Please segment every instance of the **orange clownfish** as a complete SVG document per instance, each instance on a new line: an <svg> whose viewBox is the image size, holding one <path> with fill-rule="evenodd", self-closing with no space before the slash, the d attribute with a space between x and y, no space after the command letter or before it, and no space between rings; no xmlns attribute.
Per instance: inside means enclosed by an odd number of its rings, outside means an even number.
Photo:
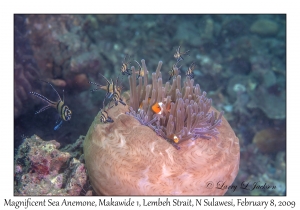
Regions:
<svg viewBox="0 0 300 210"><path fill-rule="evenodd" d="M176 144L177 143L179 142L179 138L174 134L173 133L170 137L172 141L173 140Z"/></svg>
<svg viewBox="0 0 300 210"><path fill-rule="evenodd" d="M156 114L162 114L162 109L163 111L162 104L164 103L160 102L155 103L152 107L151 107L153 112Z"/></svg>
<svg viewBox="0 0 300 210"><path fill-rule="evenodd" d="M162 114L163 109L162 104L163 106L163 102L155 102L157 103L153 104L151 108L154 113L157 114ZM171 107L171 106L170 102L169 104L167 104L165 109L167 110L165 111L170 111ZM139 107L139 111L143 106L143 102L141 102ZM149 97L148 100L148 104L150 103L151 97Z"/></svg>

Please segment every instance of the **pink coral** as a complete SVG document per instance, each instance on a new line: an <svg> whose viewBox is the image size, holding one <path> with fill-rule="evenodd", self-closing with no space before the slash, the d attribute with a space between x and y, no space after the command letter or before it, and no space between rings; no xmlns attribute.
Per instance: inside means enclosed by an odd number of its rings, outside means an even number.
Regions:
<svg viewBox="0 0 300 210"><path fill-rule="evenodd" d="M84 164L75 158L71 158L70 152L65 152L59 151L60 144L54 140L50 141L44 141L35 135L30 138L26 138L20 147L16 156L15 171L15 195L80 195L81 191L86 183L87 177Z"/></svg>

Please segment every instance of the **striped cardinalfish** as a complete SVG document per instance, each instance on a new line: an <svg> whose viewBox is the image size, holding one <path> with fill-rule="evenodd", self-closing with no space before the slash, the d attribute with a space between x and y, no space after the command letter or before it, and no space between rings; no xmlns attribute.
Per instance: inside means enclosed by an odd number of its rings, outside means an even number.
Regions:
<svg viewBox="0 0 300 210"><path fill-rule="evenodd" d="M138 64L139 68L138 72L135 73L138 73L137 79L139 79L139 77L144 77L145 73L144 70L139 63L135 60L136 63Z"/></svg>
<svg viewBox="0 0 300 210"><path fill-rule="evenodd" d="M128 71L130 71L130 67L128 66L130 66L130 62L128 62L130 61L126 62L127 54L124 58L123 63L122 61L122 65L120 70L121 70L122 75L130 75L132 74Z"/></svg>
<svg viewBox="0 0 300 210"><path fill-rule="evenodd" d="M191 64L186 72L186 76L190 77L190 79L193 79L194 77L194 72L193 72L195 68L195 66L196 66L194 62L191 63L193 64Z"/></svg>
<svg viewBox="0 0 300 210"><path fill-rule="evenodd" d="M57 130L62 125L63 121L68 121L71 119L72 113L68 106L64 104L64 89L63 92L63 99L62 99L56 90L52 85L51 83L44 81L42 81L47 83L52 87L59 99L57 102L52 101L40 94L35 92L28 92L31 94L39 98L47 103L49 105L47 105L39 110L40 111L35 112L35 114L38 114L52 107L56 109L59 115L59 118L55 125L54 130Z"/></svg>
<svg viewBox="0 0 300 210"><path fill-rule="evenodd" d="M100 122L103 123L110 123L114 122L111 118L110 116L109 118L107 111L105 109L105 98L103 101L103 107L100 111Z"/></svg>
<svg viewBox="0 0 300 210"><path fill-rule="evenodd" d="M121 97L121 93L122 87L118 86L118 78L116 81L116 87L112 97L112 101L116 102L115 103L115 107L116 106L118 105L118 101L119 102L125 106L127 105L123 102L123 101Z"/></svg>
<svg viewBox="0 0 300 210"><path fill-rule="evenodd" d="M183 66L177 67L177 65L179 61L177 61L176 64L174 64L172 68L169 72L170 78L169 76L169 80L175 76L177 76L179 74L180 70L180 68Z"/></svg>
<svg viewBox="0 0 300 210"><path fill-rule="evenodd" d="M174 59L175 57L177 61L179 61L184 60L182 56L188 53L189 51L188 49L186 52L182 53L180 53L180 46L179 46L176 51L174 55Z"/></svg>
<svg viewBox="0 0 300 210"><path fill-rule="evenodd" d="M91 92L96 91L102 89L107 91L106 93L106 97L104 97L110 99L113 95L115 91L116 88L114 82L112 80L110 81L101 74L100 75L106 80L107 84L105 85L101 85L94 82L89 81L89 83L94 85L98 86L98 88L92 89Z"/></svg>

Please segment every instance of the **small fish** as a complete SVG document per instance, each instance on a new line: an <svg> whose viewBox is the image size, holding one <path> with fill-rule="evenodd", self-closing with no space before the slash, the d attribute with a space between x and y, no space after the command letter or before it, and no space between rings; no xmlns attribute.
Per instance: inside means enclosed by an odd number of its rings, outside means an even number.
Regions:
<svg viewBox="0 0 300 210"><path fill-rule="evenodd" d="M115 107L116 106L118 105L118 101L119 102L125 106L126 106L126 105L123 101L121 97L121 93L122 87L118 86L117 87L118 82L118 78L116 81L116 87L112 97L112 101L116 102L115 103Z"/></svg>
<svg viewBox="0 0 300 210"><path fill-rule="evenodd" d="M127 54L124 58L123 62L122 63L121 70L120 68L122 75L131 75L130 70L132 69L129 68L130 64L130 62L126 62L126 60Z"/></svg>
<svg viewBox="0 0 300 210"><path fill-rule="evenodd" d="M174 59L175 57L177 61L179 61L184 60L182 56L188 53L189 51L188 49L186 52L182 53L180 53L180 46L179 46L174 55Z"/></svg>
<svg viewBox="0 0 300 210"><path fill-rule="evenodd" d="M139 66L139 70L135 73L138 73L137 79L139 79L139 77L144 77L145 73L144 70L139 63L135 60L135 61Z"/></svg>
<svg viewBox="0 0 300 210"><path fill-rule="evenodd" d="M114 83L111 79L111 82L106 79L108 78L105 78L101 73L100 75L106 80L107 84L105 86L98 84L94 82L89 81L89 83L95 85L99 87L99 88L92 89L91 92L92 92L102 89L107 91L106 93L106 97L104 97L110 99L113 95L115 91L116 88Z"/></svg>
<svg viewBox="0 0 300 210"><path fill-rule="evenodd" d="M100 116L100 122L103 123L110 123L114 122L111 118L110 116L109 118L107 111L105 111L105 104L104 106L105 102L105 98L103 101L103 107L100 111L101 115Z"/></svg>
<svg viewBox="0 0 300 210"><path fill-rule="evenodd" d="M176 142L175 143L174 136L172 139L166 138L164 139L166 140L174 147L178 150L180 150L180 148ZM175 138L176 139L178 139L177 135ZM175 136L176 135L172 134L173 135Z"/></svg>
<svg viewBox="0 0 300 210"><path fill-rule="evenodd" d="M175 76L177 76L179 74L180 70L180 68L183 66L177 67L177 65L179 61L177 61L176 64L174 64L172 68L169 72L170 78L169 76L169 80ZM176 74L176 67L177 69L178 72Z"/></svg>
<svg viewBox="0 0 300 210"><path fill-rule="evenodd" d="M162 109L163 102L158 102L154 104L153 104L151 108L154 113L157 114L162 114L163 108ZM166 105L165 109L168 113L169 112L171 108L171 104L170 103ZM140 104L138 111L140 111L143 107L143 100ZM150 103L151 97L149 97L148 100L148 104Z"/></svg>
<svg viewBox="0 0 300 210"><path fill-rule="evenodd" d="M40 93L32 92L28 92L31 94L41 99L47 103L48 105L42 108L34 114L38 114L46 110L47 109L52 107L56 109L59 115L58 123L56 123L56 125L54 128L54 130L56 130L61 126L63 121L68 121L71 119L72 113L68 106L64 104L64 89L63 92L63 100L58 93L52 85L51 83L44 81L42 81L48 83L53 89L59 98L60 99L56 102L54 102L50 100L44 96L39 94Z"/></svg>
<svg viewBox="0 0 300 210"><path fill-rule="evenodd" d="M174 134L173 133L170 137L171 141L172 140L176 143L180 142L179 141L179 138Z"/></svg>
<svg viewBox="0 0 300 210"><path fill-rule="evenodd" d="M195 65L196 66L194 62L191 63L193 64L191 64L186 72L186 76L190 77L192 80L194 78L194 74L193 70L195 69Z"/></svg>
<svg viewBox="0 0 300 210"><path fill-rule="evenodd" d="M151 108L152 110L155 114L162 114L163 109L162 106L163 103L161 102L156 102L154 105L153 104Z"/></svg>

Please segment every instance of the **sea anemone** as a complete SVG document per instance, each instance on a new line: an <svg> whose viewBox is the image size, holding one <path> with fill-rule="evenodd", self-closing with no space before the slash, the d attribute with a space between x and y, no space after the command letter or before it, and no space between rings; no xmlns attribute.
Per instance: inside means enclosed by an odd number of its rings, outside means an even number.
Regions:
<svg viewBox="0 0 300 210"><path fill-rule="evenodd" d="M142 83L142 77L139 77L139 83L137 87L136 82L136 72L134 67L132 67L132 74L129 78L130 86L130 110L128 114L136 118L143 125L145 125L151 128L159 135L168 140L174 141L174 136L176 136L176 144L180 144L182 142L190 139L193 140L199 138L211 139L211 137L217 138L218 131L217 128L221 123L222 111L218 118L213 111L209 112L212 103L211 99L206 98L206 91L201 94L200 87L197 83L194 87L194 80L187 76L182 89L181 86L181 76L177 75L175 79L173 79L172 85L168 82L163 86L162 78L160 70L162 65L162 61L159 62L155 73L152 73L152 85L148 83L148 71L144 60L141 60L142 66L145 73L144 79L144 83ZM153 106L159 104L160 115L153 112ZM178 72L178 68L174 66L176 72Z"/></svg>
<svg viewBox="0 0 300 210"><path fill-rule="evenodd" d="M223 195L227 190L226 186L231 185L237 174L239 166L239 142L230 126L221 113L217 116L218 111L211 107L212 101L206 97L206 92L201 93L199 84L194 85L194 79L186 78L181 89L181 79L177 68L171 85L169 81L163 85L161 70L162 62L160 61L156 70L152 75L152 85L148 80L148 71L144 60L141 60L142 65L145 75L136 79L135 67L131 67L132 73L129 77L130 93L124 93L124 100L128 104L125 106L121 105L115 106L107 111L109 116L113 119L114 123L101 123L99 119L100 112L96 117L87 134L84 143L84 150L86 165L91 183L97 194L112 195ZM152 108L158 105L159 112Z"/></svg>

